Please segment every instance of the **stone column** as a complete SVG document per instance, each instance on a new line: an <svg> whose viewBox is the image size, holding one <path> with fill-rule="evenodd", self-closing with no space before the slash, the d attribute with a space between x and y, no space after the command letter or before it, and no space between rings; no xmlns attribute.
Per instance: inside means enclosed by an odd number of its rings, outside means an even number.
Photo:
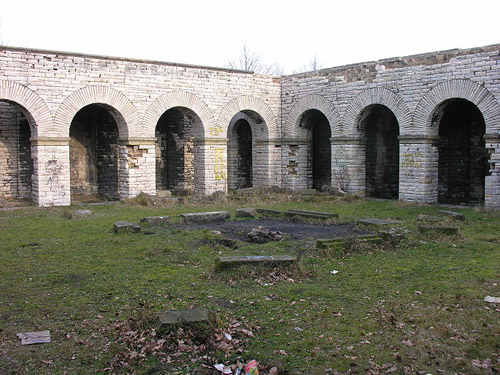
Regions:
<svg viewBox="0 0 500 375"><path fill-rule="evenodd" d="M195 140L195 193L202 195L210 195L217 191L227 191L227 138L205 138Z"/></svg>
<svg viewBox="0 0 500 375"><path fill-rule="evenodd" d="M412 135L399 135L400 151L399 178L399 198L400 200L430 203L436 203L438 199L438 136Z"/></svg>
<svg viewBox="0 0 500 375"><path fill-rule="evenodd" d="M33 164L32 189L34 201L40 206L67 206L71 204L70 183L69 141L69 138L51 138L39 137L30 139L32 152Z"/></svg>
<svg viewBox="0 0 500 375"><path fill-rule="evenodd" d="M485 177L485 207L489 209L500 209L500 134L484 134L485 142L485 146L489 153L489 175Z"/></svg>
<svg viewBox="0 0 500 375"><path fill-rule="evenodd" d="M330 138L332 155L331 159L332 163L332 186L339 187L344 191L362 196L365 196L366 166L366 139L359 136L343 136L339 137L334 137Z"/></svg>
<svg viewBox="0 0 500 375"><path fill-rule="evenodd" d="M255 143L254 154L252 155L253 161L253 186L282 186L281 154L281 139L267 139L265 140L256 140Z"/></svg>
<svg viewBox="0 0 500 375"><path fill-rule="evenodd" d="M297 190L306 189L312 186L312 168L308 167L309 162L308 157L309 140L305 139L283 139L281 148L282 156L281 158L282 162L283 187L293 190Z"/></svg>
<svg viewBox="0 0 500 375"><path fill-rule="evenodd" d="M119 190L121 199L133 198L142 192L152 195L156 195L156 179L155 138L140 138L130 139L120 140L120 155L119 178Z"/></svg>

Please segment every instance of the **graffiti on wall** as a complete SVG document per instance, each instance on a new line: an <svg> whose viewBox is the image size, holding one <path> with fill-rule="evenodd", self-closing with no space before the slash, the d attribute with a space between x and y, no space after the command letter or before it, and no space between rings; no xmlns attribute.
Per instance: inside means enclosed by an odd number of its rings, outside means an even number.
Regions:
<svg viewBox="0 0 500 375"><path fill-rule="evenodd" d="M49 188L49 191L55 194L55 195L64 196L66 195L65 186L60 180L60 176L62 175L63 171L63 165L59 164L56 158L54 156L45 163L46 184Z"/></svg>

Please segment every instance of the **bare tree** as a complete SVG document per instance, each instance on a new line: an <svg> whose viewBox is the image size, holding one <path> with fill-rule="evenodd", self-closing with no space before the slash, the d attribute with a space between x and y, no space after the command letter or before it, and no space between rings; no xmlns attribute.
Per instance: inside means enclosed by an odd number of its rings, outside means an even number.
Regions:
<svg viewBox="0 0 500 375"><path fill-rule="evenodd" d="M293 74L301 73L303 72L314 71L319 70L323 68L323 64L319 61L316 54L315 54L313 58L310 60L308 64L303 65L297 69L293 70Z"/></svg>
<svg viewBox="0 0 500 375"><path fill-rule="evenodd" d="M283 67L277 63L269 65L264 63L262 57L251 48L244 43L238 56L234 59L228 60L225 65L232 69L236 69L255 72L260 73L274 75L283 75Z"/></svg>

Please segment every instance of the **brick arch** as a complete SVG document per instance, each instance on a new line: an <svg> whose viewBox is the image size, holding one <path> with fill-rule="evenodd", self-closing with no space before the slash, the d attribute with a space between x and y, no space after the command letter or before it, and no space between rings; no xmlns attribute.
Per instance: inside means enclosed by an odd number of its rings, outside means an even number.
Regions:
<svg viewBox="0 0 500 375"><path fill-rule="evenodd" d="M19 105L24 115L27 119L30 125L31 131L31 136L35 137L43 135L49 135L52 117L51 113L46 104L35 92L20 84L10 81L0 80L0 100L10 102Z"/></svg>
<svg viewBox="0 0 500 375"><path fill-rule="evenodd" d="M195 95L185 91L178 90L163 94L150 104L145 113L142 121L144 136L154 138L155 136L155 130L160 117L168 110L175 107L184 107L194 112L200 119L202 123L202 128L195 128L195 136L199 138L205 138L207 130L215 125L215 122L213 114L207 104Z"/></svg>
<svg viewBox="0 0 500 375"><path fill-rule="evenodd" d="M139 117L138 113L134 105L125 95L118 91L106 86L88 86L75 91L67 97L59 107L54 118L55 131L52 133L58 136L67 137L69 133L69 128L74 117L83 107L93 104L99 104L104 105L116 121L120 138L125 139L135 135L138 123Z"/></svg>
<svg viewBox="0 0 500 375"><path fill-rule="evenodd" d="M400 130L400 134L408 134L411 130L411 114L407 105L400 96L386 88L380 87L365 90L358 94L350 103L344 115L342 122L346 135L359 135L358 125L359 117L366 107L377 104L382 105L390 109L397 119Z"/></svg>
<svg viewBox="0 0 500 375"><path fill-rule="evenodd" d="M482 114L486 125L486 133L498 133L500 130L500 106L493 94L481 85L475 82L464 79L456 79L443 82L438 84L426 92L418 104L413 117L413 122L416 129L423 134L432 135L437 135L439 130L432 126L433 120L433 115L440 104L446 100L454 98L464 99L469 101L476 105Z"/></svg>
<svg viewBox="0 0 500 375"><path fill-rule="evenodd" d="M224 106L219 115L217 123L220 129L226 129L235 115L240 112L252 111L258 114L264 121L267 127L269 138L279 138L279 130L276 116L270 107L265 102L258 98L251 96L240 96L231 100Z"/></svg>
<svg viewBox="0 0 500 375"><path fill-rule="evenodd" d="M325 115L330 125L332 136L340 134L340 114L334 105L327 99L319 95L308 95L303 97L296 102L291 109L288 115L285 123L284 136L286 138L299 136L299 126L300 120L305 111L316 109Z"/></svg>

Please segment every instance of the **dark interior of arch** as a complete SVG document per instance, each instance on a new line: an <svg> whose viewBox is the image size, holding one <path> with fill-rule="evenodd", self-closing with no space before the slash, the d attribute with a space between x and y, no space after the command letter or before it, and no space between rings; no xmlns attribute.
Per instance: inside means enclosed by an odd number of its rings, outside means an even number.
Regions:
<svg viewBox="0 0 500 375"><path fill-rule="evenodd" d="M30 141L31 131L28 121L20 109L16 105L5 102L0 102L0 197L23 199L32 197L32 189L33 161L31 157L31 148Z"/></svg>
<svg viewBox="0 0 500 375"><path fill-rule="evenodd" d="M194 190L195 166L195 146L194 141L195 123L199 120L195 113L188 109L177 107L168 110L162 115L157 124L155 133L156 137L156 184L157 190L169 190L174 193L179 194L191 194Z"/></svg>
<svg viewBox="0 0 500 375"><path fill-rule="evenodd" d="M365 132L366 142L366 196L370 197L388 199L397 199L399 191L399 127L396 117L390 109L382 105L373 105L366 109L361 121L361 125Z"/></svg>
<svg viewBox="0 0 500 375"><path fill-rule="evenodd" d="M329 121L324 114L317 110L309 110L302 118L300 126L306 128L311 136L311 141L307 156L308 162L307 175L308 173L308 186L312 186L313 189L320 189L325 185L331 186L331 146L330 142L331 132Z"/></svg>
<svg viewBox="0 0 500 375"><path fill-rule="evenodd" d="M233 134L230 134L228 148L228 187L233 190L235 190L252 187L252 179L253 175L252 166L252 130L250 124L245 119L240 119L234 123L232 131Z"/></svg>
<svg viewBox="0 0 500 375"><path fill-rule="evenodd" d="M70 127L70 166L71 194L74 199L79 199L79 196L93 196L110 200L119 199L119 136L116 122L107 109L98 105L89 105L80 110L74 117Z"/></svg>
<svg viewBox="0 0 500 375"><path fill-rule="evenodd" d="M438 202L445 203L480 203L484 202L485 177L488 173L488 153L485 147L485 124L482 114L474 104L464 99L453 99L444 103L439 110L442 118L439 123L439 149L438 180L439 184L438 193Z"/></svg>

